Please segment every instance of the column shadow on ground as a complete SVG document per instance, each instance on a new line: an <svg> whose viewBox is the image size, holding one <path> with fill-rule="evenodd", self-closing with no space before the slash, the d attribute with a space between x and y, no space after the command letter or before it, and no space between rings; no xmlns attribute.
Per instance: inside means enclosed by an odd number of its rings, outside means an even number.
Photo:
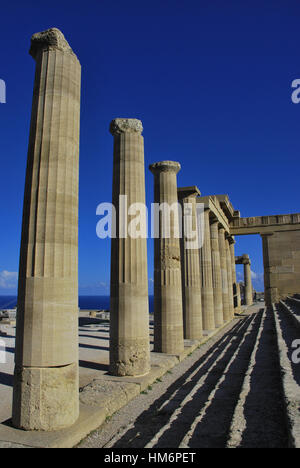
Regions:
<svg viewBox="0 0 300 468"><path fill-rule="evenodd" d="M179 416L165 433L159 440L159 447L169 447L173 440L177 441L179 445L190 428L192 422L208 402L208 399L213 391L217 390L209 405L205 411L202 418L195 427L194 432L190 439L189 444L189 448L225 448L232 418L240 393L245 373L247 369L250 355L254 345L262 313L254 314L253 327L251 331L245 333L245 328L241 328L235 341L214 369L208 371L206 380L191 400L185 404ZM238 353L226 371L228 365L236 350Z"/></svg>
<svg viewBox="0 0 300 468"><path fill-rule="evenodd" d="M273 312L269 310L266 313L266 318L260 341L259 341L254 368L252 370L250 382L250 390L247 396L244 407L244 414L246 425L239 448L288 448L288 440L284 404L284 400L281 380L274 320Z"/></svg>
<svg viewBox="0 0 300 468"><path fill-rule="evenodd" d="M79 367L96 370L101 371L107 371L107 373L109 369L109 365L98 363L86 361L80 360L79 363Z"/></svg>
<svg viewBox="0 0 300 468"><path fill-rule="evenodd" d="M13 375L8 374L1 372L0 373L0 384L6 386L13 387Z"/></svg>
<svg viewBox="0 0 300 468"><path fill-rule="evenodd" d="M163 395L152 403L152 405L137 418L134 424L134 427L130 429L114 444L113 448L141 448L145 447L168 421L171 415L193 388L202 376L207 373L218 357L226 347L227 344L237 335L241 335L247 327L250 320L248 317L238 322L234 327L222 336L215 344L211 346L203 356L187 370L184 374L171 384ZM190 382L186 382L190 376L207 358L207 361L192 378ZM177 420L177 426L179 437L182 431L180 428L182 421ZM172 447L177 447L178 437L172 443ZM200 398L203 398L202 405L206 394ZM162 410L159 408L166 403ZM189 422L192 423L192 418Z"/></svg>
<svg viewBox="0 0 300 468"><path fill-rule="evenodd" d="M280 306L276 308L280 325L282 332L283 338L285 342L288 349L288 357L291 363L292 370L293 372L293 376L298 385L300 386L300 364L294 363L292 357L295 350L292 346L292 344L295 340L299 340L300 336L299 330L295 325L291 317L287 313L282 310Z"/></svg>
<svg viewBox="0 0 300 468"><path fill-rule="evenodd" d="M86 344L80 343L79 346L81 348L89 349L100 350L107 351L109 350L109 346L106 347L102 346L97 346Z"/></svg>
<svg viewBox="0 0 300 468"><path fill-rule="evenodd" d="M84 338L89 338L102 340L107 341L111 340L110 339L109 337L96 336L92 335L85 335L79 334L79 337Z"/></svg>

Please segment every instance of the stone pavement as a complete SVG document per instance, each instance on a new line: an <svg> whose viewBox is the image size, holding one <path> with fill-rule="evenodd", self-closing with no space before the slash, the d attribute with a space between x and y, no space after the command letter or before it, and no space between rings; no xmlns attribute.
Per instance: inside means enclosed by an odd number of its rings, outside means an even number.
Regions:
<svg viewBox="0 0 300 468"><path fill-rule="evenodd" d="M283 310L265 309L261 303L252 306L238 319L233 321L217 335L199 349L195 350L190 357L180 363L146 392L138 396L96 431L80 443L79 448L152 448L156 449L175 448L193 449L200 448L276 448L299 447L300 440L299 423L300 367L290 361L290 348L293 339L299 337L299 333Z"/></svg>
<svg viewBox="0 0 300 468"><path fill-rule="evenodd" d="M13 381L15 328L7 328L8 336L1 338L6 343L7 359L6 364L0 364L0 447L8 444L14 444L35 447L71 447L75 445L92 431L96 429L110 416L125 405L182 360L201 344L197 341L185 340L185 349L181 355L169 355L151 352L151 372L143 377L115 377L108 374L109 352L109 325L107 321L102 321L96 318L90 318L88 312L81 312L79 320L80 396L80 416L78 421L68 429L50 432L27 432L13 428L10 422L12 407L12 389ZM150 316L150 337L151 349L153 349L153 322ZM221 331L221 328L203 338L202 344Z"/></svg>

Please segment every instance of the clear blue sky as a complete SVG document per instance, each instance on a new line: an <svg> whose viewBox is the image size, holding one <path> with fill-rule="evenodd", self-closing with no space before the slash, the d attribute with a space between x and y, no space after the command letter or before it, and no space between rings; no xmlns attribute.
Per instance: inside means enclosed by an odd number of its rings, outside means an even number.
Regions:
<svg viewBox="0 0 300 468"><path fill-rule="evenodd" d="M53 1L49 2L27 1L1 2L1 59L0 76L7 84L7 104L0 104L0 141L1 167L0 294L14 294L16 290L24 183L35 63L28 53L31 34L55 26L62 30L82 63L82 103L81 112L79 257L80 275L80 292L86 294L107 294L109 285L110 243L96 238L96 207L101 201L111 201L112 165L112 137L108 131L110 121L116 117L140 118L144 124L147 202L151 203L153 196L153 177L148 170L149 163L165 159L177 160L183 165L178 177L179 186L198 185L203 195L228 193L233 204L245 216L299 212L300 105L291 103L291 82L300 76L300 1L277 0L227 1L221 0L149 1L121 0ZM237 254L250 253L256 288L262 289L262 257L260 237L237 238ZM149 240L149 276L153 276L153 243Z"/></svg>

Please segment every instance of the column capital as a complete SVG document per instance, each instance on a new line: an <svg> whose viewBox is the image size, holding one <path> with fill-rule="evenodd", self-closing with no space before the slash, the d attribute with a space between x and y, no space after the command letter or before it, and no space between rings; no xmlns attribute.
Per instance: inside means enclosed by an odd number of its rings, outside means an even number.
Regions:
<svg viewBox="0 0 300 468"><path fill-rule="evenodd" d="M59 29L55 28L50 28L50 29L40 32L33 34L31 38L31 45L29 53L35 60L40 51L57 49L71 54L75 56L74 52L65 38L63 33Z"/></svg>
<svg viewBox="0 0 300 468"><path fill-rule="evenodd" d="M121 118L117 118L113 120L112 121L110 125L110 132L113 136L125 133L136 133L141 135L143 131L143 126L141 121L137 119Z"/></svg>
<svg viewBox="0 0 300 468"><path fill-rule="evenodd" d="M243 264L243 265L247 264L251 265L251 262L248 254L244 254L241 256L236 256L235 259L235 263L238 264Z"/></svg>
<svg viewBox="0 0 300 468"><path fill-rule="evenodd" d="M211 217L210 218L210 225L215 227L218 231L220 227L219 226L219 221L217 217L213 216Z"/></svg>
<svg viewBox="0 0 300 468"><path fill-rule="evenodd" d="M229 240L229 244L235 244L236 242L234 236L228 234L227 237L228 242Z"/></svg>
<svg viewBox="0 0 300 468"><path fill-rule="evenodd" d="M171 161L162 161L149 165L149 169L154 175L161 172L173 172L176 174L180 171L181 167L181 166L179 162Z"/></svg>
<svg viewBox="0 0 300 468"><path fill-rule="evenodd" d="M178 188L177 193L178 191L178 196L179 200L183 200L186 198L196 197L201 195L201 193L197 186L192 186L190 187L184 187Z"/></svg>

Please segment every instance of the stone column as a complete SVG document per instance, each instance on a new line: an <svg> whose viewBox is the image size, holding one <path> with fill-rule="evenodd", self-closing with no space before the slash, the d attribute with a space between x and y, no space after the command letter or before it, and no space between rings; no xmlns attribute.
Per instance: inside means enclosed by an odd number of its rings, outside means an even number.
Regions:
<svg viewBox="0 0 300 468"><path fill-rule="evenodd" d="M263 251L264 273L264 280L265 296L265 300L266 306L271 307L273 303L277 303L280 299L278 293L277 282L276 265L272 263L270 252L270 242L274 234L272 233L261 234L262 240Z"/></svg>
<svg viewBox="0 0 300 468"><path fill-rule="evenodd" d="M202 226L203 232L203 245L200 251L200 261L202 273L202 304L203 326L203 330L208 331L215 329L214 302L213 282L212 271L212 259L211 248L210 227L209 210L204 210L204 226Z"/></svg>
<svg viewBox="0 0 300 468"><path fill-rule="evenodd" d="M157 232L158 236L154 242L154 351L171 354L178 354L182 353L184 349L183 326L182 289L181 274L181 267L179 233L178 207L177 186L177 179L176 175L180 169L180 164L172 161L164 161L153 164L149 167L150 171L154 174L154 202L160 204L164 204L159 214L160 215L156 222L158 226ZM167 219L168 209L171 209L173 215ZM170 229L168 238L167 236L168 227Z"/></svg>
<svg viewBox="0 0 300 468"><path fill-rule="evenodd" d="M233 236L232 235L229 239L230 245L231 261L232 269L233 291L234 301L234 308L236 313L240 313L241 311L241 303L240 290L239 286L237 282L236 270L235 255L235 240Z"/></svg>
<svg viewBox="0 0 300 468"><path fill-rule="evenodd" d="M196 208L196 196L200 194L199 190L195 187L183 188L178 189L178 197L182 205L182 209L184 216L184 232L180 240L182 271L182 288L183 308L184 330L184 338L191 340L201 340L202 336L202 311L201 288L200 266L199 257L199 249L198 228Z"/></svg>
<svg viewBox="0 0 300 468"><path fill-rule="evenodd" d="M210 224L211 238L212 269L213 285L214 304L215 322L216 327L222 326L224 322L223 311L222 285L221 263L219 245L218 224L219 224L217 219L213 219Z"/></svg>
<svg viewBox="0 0 300 468"><path fill-rule="evenodd" d="M245 290L245 305L252 305L253 301L253 290L252 286L251 269L251 265L250 258L248 261L244 263L244 270Z"/></svg>
<svg viewBox="0 0 300 468"><path fill-rule="evenodd" d="M78 180L79 158L79 131L81 66L62 33L54 28L32 36L30 53L36 62L36 66L24 201L20 261L13 407L13 426L27 430L58 430L71 425L77 420L79 413L78 356Z"/></svg>
<svg viewBox="0 0 300 468"><path fill-rule="evenodd" d="M231 318L234 316L234 307L233 288L232 267L231 255L230 248L229 238L228 236L225 240L226 251L227 263L228 288L229 306Z"/></svg>
<svg viewBox="0 0 300 468"><path fill-rule="evenodd" d="M111 248L111 299L110 322L110 371L113 375L122 376L132 376L143 375L149 372L150 368L149 314L148 287L145 193L144 152L144 141L141 134L143 130L142 123L135 119L116 119L111 122L110 131L114 137L113 190L113 204L116 210L116 237L112 239ZM129 232L129 226L139 214L141 220L140 226L136 223L139 233ZM140 204L137 211L131 205Z"/></svg>
<svg viewBox="0 0 300 468"><path fill-rule="evenodd" d="M231 320L231 315L229 305L228 282L227 261L227 257L225 239L225 230L222 226L219 230L219 241L220 257L221 267L222 289L223 313L224 322Z"/></svg>
<svg viewBox="0 0 300 468"><path fill-rule="evenodd" d="M242 303L241 298L241 290L240 283L237 282L236 286L237 288L237 312L240 313L241 313L241 307Z"/></svg>

